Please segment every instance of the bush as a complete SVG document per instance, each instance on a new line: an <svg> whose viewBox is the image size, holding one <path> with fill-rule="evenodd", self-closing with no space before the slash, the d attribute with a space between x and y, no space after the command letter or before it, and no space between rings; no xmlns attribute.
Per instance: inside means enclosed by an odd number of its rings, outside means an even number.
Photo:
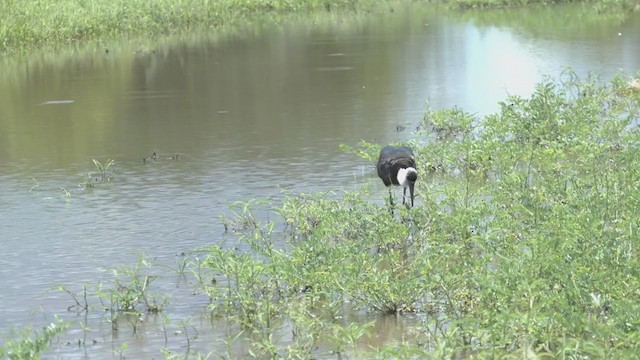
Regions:
<svg viewBox="0 0 640 360"><path fill-rule="evenodd" d="M421 206L394 209L368 200L372 197L386 198L385 194L370 194L368 186L354 193L289 196L276 211L280 218L267 223L258 222L248 205L233 219L226 219L227 226L239 230L247 251L212 248L206 263L218 276L218 285L207 288L215 311L238 321L246 328L266 335L261 339L273 345L272 335L290 321L298 327L289 343L300 345L298 334L305 334L305 354L309 354L315 343L330 342L337 351L357 351L356 340L366 334L367 324L352 330L354 337L332 335L321 329L333 326L342 334L358 324L340 324L337 308L347 305L368 311L398 314L418 311L426 320L414 330L411 339L379 349L378 356L418 357L422 355L524 356L627 357L639 351L640 270L637 208L640 204L640 173L638 169L640 94L618 77L607 87L590 80L579 81L574 78L569 84L549 81L539 84L530 99L513 96L501 103L499 113L479 119L461 110L428 111L415 142L425 146L414 146L422 174L418 186ZM372 161L379 147L366 143L352 151ZM269 355L295 354L293 345L285 350L272 345ZM285 232L274 231L284 225Z"/></svg>

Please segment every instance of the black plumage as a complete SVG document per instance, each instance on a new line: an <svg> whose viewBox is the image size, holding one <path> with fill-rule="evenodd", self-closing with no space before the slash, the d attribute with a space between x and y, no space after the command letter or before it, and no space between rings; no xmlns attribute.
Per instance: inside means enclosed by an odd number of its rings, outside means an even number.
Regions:
<svg viewBox="0 0 640 360"><path fill-rule="evenodd" d="M382 180L386 187L393 185L398 186L403 186L403 204L405 201L407 186L410 190L411 202L411 206L413 206L413 194L414 184L417 179L416 161L412 150L408 147L400 147L386 146L381 150L377 166L377 171L378 175ZM404 184L400 183L398 178L398 174L401 169L408 169Z"/></svg>

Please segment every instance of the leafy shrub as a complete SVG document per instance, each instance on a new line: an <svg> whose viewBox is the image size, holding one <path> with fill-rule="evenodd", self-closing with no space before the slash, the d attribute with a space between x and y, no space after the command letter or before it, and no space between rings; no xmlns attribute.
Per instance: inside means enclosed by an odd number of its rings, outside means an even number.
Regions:
<svg viewBox="0 0 640 360"><path fill-rule="evenodd" d="M345 336L333 336L320 329L337 325L343 334L354 324L339 324L336 309L347 304L357 309L385 313L417 312L424 314L425 323L415 328L412 339L377 350L379 354L400 354L412 358L427 353L445 356L524 356L625 357L638 352L640 288L638 254L638 206L640 202L638 160L640 106L636 92L627 90L628 81L616 78L609 87L571 77L567 83L548 81L539 84L530 98L507 97L498 113L479 119L459 109L427 112L414 146L422 174L417 185L421 206L389 212L389 205L372 202L368 187L352 193L289 196L276 210L279 219L265 223L256 220L249 206L227 223L241 231L240 241L248 245L231 250L211 248L206 264L219 275L218 285L208 288L214 308L229 316L234 316L248 329L269 329L269 337L288 322L296 324L296 334L306 334L295 341L308 354L314 343L331 342L338 352L345 351ZM365 143L347 150L373 162L380 146ZM350 344L366 334L363 328L358 328ZM272 346L270 356L285 356Z"/></svg>

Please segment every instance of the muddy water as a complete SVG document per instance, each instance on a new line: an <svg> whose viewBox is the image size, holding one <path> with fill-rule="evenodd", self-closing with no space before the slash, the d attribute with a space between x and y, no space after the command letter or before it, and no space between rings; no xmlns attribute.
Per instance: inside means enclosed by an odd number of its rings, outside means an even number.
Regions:
<svg viewBox="0 0 640 360"><path fill-rule="evenodd" d="M229 330L222 324L210 322L206 314L207 297L192 294L193 285L168 270L156 284L170 299L163 316L145 318L135 334L128 325L114 335L98 302L86 319L66 310L73 302L71 297L55 289L62 284L74 291L112 278L110 268L134 264L140 252L155 260L157 265L174 266L196 246L230 242L219 219L233 202L255 198L280 199L283 191L300 192L354 189L371 180L380 188L370 165L339 150L339 144L356 145L361 139L382 143L410 138L410 132L420 121L427 102L433 108L459 107L483 115L494 111L506 94L528 95L545 74L556 76L568 66L582 76L594 71L605 79L622 69L634 74L640 67L640 17L622 20L579 17L585 9L575 7L474 13L447 13L418 9L398 9L383 16L295 21L285 25L248 28L229 34L201 34L144 45L123 43L63 54L46 54L4 63L0 69L0 297L0 334L10 334L12 329L46 324L57 314L73 323L72 330L51 348L50 358L109 358L126 342L125 356L132 358L160 358L163 346L183 354L190 335L192 350L225 351L223 340ZM400 339L407 319L374 318L371 314L351 314L355 320L376 321L375 335L367 345ZM110 181L102 182L91 159L117 161L109 171ZM87 347L73 344L86 337ZM155 152L158 158L143 159ZM398 124L408 129L398 133Z"/></svg>

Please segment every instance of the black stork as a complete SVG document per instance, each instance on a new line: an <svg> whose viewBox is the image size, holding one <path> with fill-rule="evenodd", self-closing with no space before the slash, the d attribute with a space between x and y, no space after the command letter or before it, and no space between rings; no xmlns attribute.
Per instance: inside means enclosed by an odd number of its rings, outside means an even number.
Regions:
<svg viewBox="0 0 640 360"><path fill-rule="evenodd" d="M389 189L390 197L390 203L393 204L390 185L403 186L403 204L405 204L406 193L406 189L409 188L412 208L414 201L414 185L417 178L417 174L415 158L412 150L408 147L400 147L386 146L381 150L377 166L377 171L378 175Z"/></svg>

